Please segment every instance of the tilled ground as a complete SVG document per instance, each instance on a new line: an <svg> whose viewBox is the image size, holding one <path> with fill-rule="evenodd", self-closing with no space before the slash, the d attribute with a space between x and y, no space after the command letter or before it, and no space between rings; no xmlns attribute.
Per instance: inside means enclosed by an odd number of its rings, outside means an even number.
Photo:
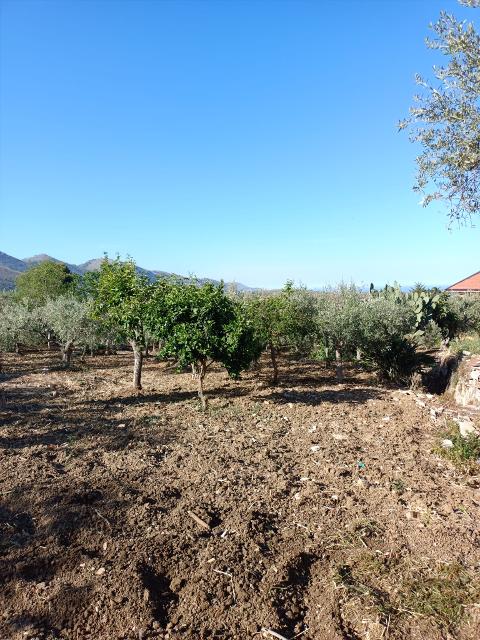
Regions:
<svg viewBox="0 0 480 640"><path fill-rule="evenodd" d="M480 566L479 477L460 470L434 452L441 437L443 413L435 421L429 412L440 400L380 386L371 375L352 370L342 384L336 382L329 369L313 363L283 361L281 385L269 387L267 363L234 383L219 369L208 375L209 409L200 414L192 378L150 358L145 365L143 392L137 397L129 390L131 354L77 360L75 371L55 370L58 354L40 353L7 357L3 387L7 402L0 414L0 638L70 638L75 640L244 638L301 638L305 640L347 640L393 638L474 640L480 636L478 570Z"/></svg>

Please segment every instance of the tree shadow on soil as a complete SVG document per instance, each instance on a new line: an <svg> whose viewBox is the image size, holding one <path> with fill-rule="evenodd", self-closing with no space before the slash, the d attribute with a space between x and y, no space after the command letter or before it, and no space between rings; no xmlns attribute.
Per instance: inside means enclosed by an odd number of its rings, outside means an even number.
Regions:
<svg viewBox="0 0 480 640"><path fill-rule="evenodd" d="M193 400L198 400L198 394L196 390L190 391L173 391L166 393L151 393L147 394L139 393L135 395L112 397L107 400L101 399L89 400L89 404L93 406L100 404L105 405L139 406L152 403L178 403ZM227 387L205 388L204 392L207 399L215 397L224 398L229 398L240 397L248 395L251 390L244 386L237 386L233 387Z"/></svg>
<svg viewBox="0 0 480 640"><path fill-rule="evenodd" d="M267 396L263 396L257 400L267 399L280 404L293 403L312 405L317 405L325 402L333 404L339 404L343 403L350 404L363 404L370 400L381 399L384 397L384 393L376 388L365 387L361 388L356 387L351 389L327 389L319 391L304 391L296 390L285 392L273 392Z"/></svg>
<svg viewBox="0 0 480 640"><path fill-rule="evenodd" d="M82 445L82 441L97 438L96 446L99 450L110 451L122 450L138 441L145 442L152 447L166 446L174 442L178 437L178 428L162 424L153 433L147 428L141 426L127 425L120 420L106 420L87 425L83 424L86 416L82 416L82 424L76 424L71 417L67 420L72 426L68 427L52 428L53 420L39 428L36 432L17 436L6 436L0 437L0 448L9 449L19 449L43 446L56 448L64 446L69 447L74 451L75 447ZM57 421L64 423L61 417L57 416ZM43 456L43 451L38 453Z"/></svg>

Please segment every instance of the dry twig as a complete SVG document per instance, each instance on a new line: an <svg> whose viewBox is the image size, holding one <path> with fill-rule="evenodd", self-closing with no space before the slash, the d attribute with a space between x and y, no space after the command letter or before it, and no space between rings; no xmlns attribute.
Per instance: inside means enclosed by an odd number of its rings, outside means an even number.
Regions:
<svg viewBox="0 0 480 640"><path fill-rule="evenodd" d="M187 514L200 526L208 530L212 530L211 529L210 525L194 513L188 509Z"/></svg>

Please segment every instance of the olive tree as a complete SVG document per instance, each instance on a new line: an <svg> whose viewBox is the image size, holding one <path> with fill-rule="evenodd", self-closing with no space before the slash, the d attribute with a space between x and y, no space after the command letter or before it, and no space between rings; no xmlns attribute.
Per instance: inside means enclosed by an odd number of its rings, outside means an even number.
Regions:
<svg viewBox="0 0 480 640"><path fill-rule="evenodd" d="M152 292L152 286L147 277L138 273L133 259L122 263L118 258L112 262L105 258L101 265L97 283L94 289L92 308L94 317L117 331L119 336L130 344L134 355L133 378L133 386L135 390L141 390L141 379L143 359L143 353L146 343L150 297Z"/></svg>
<svg viewBox="0 0 480 640"><path fill-rule="evenodd" d="M290 280L279 293L261 293L249 295L245 300L245 309L255 328L257 337L263 348L267 348L270 355L273 372L272 384L277 384L279 375L278 360L278 350L283 347L293 347L300 351L308 351L314 338L316 326L316 305L313 296L302 287L295 288Z"/></svg>
<svg viewBox="0 0 480 640"><path fill-rule="evenodd" d="M150 305L150 328L153 335L162 342L159 357L173 357L180 367L189 366L198 383L198 395L203 409L207 408L204 392L204 379L211 364L215 362L222 364L231 378L238 378L241 371L246 369L259 354L260 346L256 339L252 325L243 313L241 305L230 298L224 293L223 284L217 285L210 283L199 286L195 283L184 284L161 281L156 283Z"/></svg>
<svg viewBox="0 0 480 640"><path fill-rule="evenodd" d="M417 177L414 189L424 195L423 202L424 206L435 200L444 200L447 204L450 221L466 222L480 210L480 37L472 23L460 22L452 15L442 12L438 21L431 26L434 36L426 41L428 47L438 51L445 56L445 66L434 67L434 81L427 81L417 74L416 81L421 90L410 110L410 117L400 122L399 129L410 127L412 141L420 144L422 150L417 159ZM479 0L463 0L462 4L476 7L480 6Z"/></svg>
<svg viewBox="0 0 480 640"><path fill-rule="evenodd" d="M70 367L71 357L75 346L80 346L87 343L91 338L92 332L96 331L94 322L90 317L90 310L88 304L70 295L64 295L50 300L41 308L38 311L45 324L54 334L60 345L62 354L62 359L66 367Z"/></svg>
<svg viewBox="0 0 480 640"><path fill-rule="evenodd" d="M405 298L395 299L391 296L375 296L369 295L363 299L359 317L359 329L358 338L363 354L364 359L376 366L381 377L386 379L403 381L407 380L417 365L416 346L412 336L416 326L416 317L412 306L407 303Z"/></svg>
<svg viewBox="0 0 480 640"><path fill-rule="evenodd" d="M21 346L33 346L39 343L41 336L41 325L34 311L31 310L25 301L17 301L11 296L2 296L0 299L0 350L8 352L11 351L20 352Z"/></svg>
<svg viewBox="0 0 480 640"><path fill-rule="evenodd" d="M340 284L336 289L331 289L324 292L319 296L318 305L318 335L321 342L327 351L335 355L336 367L336 375L338 379L343 379L343 361L351 357L355 350L361 347L362 293L353 285Z"/></svg>
<svg viewBox="0 0 480 640"><path fill-rule="evenodd" d="M457 315L460 332L470 332L472 331L480 333L480 294L471 293L465 295L451 294L449 298L449 304L455 314Z"/></svg>

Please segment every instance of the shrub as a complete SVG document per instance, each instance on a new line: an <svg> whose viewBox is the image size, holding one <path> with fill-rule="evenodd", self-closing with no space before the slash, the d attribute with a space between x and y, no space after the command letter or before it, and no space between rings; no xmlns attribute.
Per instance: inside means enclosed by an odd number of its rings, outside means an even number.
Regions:
<svg viewBox="0 0 480 640"><path fill-rule="evenodd" d="M480 334L472 334L470 335L466 335L456 338L449 346L450 350L454 353L460 354L464 351L476 354L480 354Z"/></svg>
<svg viewBox="0 0 480 640"><path fill-rule="evenodd" d="M412 330L415 324L415 319L411 308L402 302L391 298L370 296L365 301L360 322L360 333L359 340L366 360L371 362L378 368L380 376L388 380L406 382L418 366L418 362L415 345L407 336Z"/></svg>
<svg viewBox="0 0 480 640"><path fill-rule="evenodd" d="M424 330L423 334L419 340L419 343L428 349L438 348L442 346L442 341L444 337L440 328L435 321L431 320L426 326Z"/></svg>

